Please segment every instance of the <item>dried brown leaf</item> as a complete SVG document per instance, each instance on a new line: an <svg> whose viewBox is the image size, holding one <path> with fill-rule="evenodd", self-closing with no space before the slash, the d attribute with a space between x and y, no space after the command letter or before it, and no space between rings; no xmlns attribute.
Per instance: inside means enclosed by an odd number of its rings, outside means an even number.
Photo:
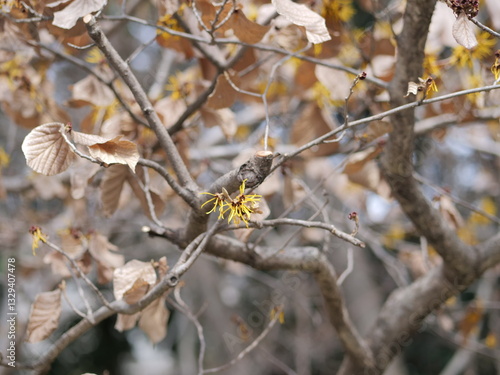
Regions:
<svg viewBox="0 0 500 375"><path fill-rule="evenodd" d="M231 142L237 130L237 125L235 116L233 112L228 108L224 108L216 110L207 107L203 107L200 111L202 117L205 125L207 127L219 126L227 140Z"/></svg>
<svg viewBox="0 0 500 375"><path fill-rule="evenodd" d="M108 164L127 164L133 173L140 158L136 143L122 139L122 136L118 136L104 143L98 143L88 147L91 156Z"/></svg>
<svg viewBox="0 0 500 375"><path fill-rule="evenodd" d="M22 150L25 156L28 166L37 172L48 176L60 173L67 169L74 159L74 155L61 133L64 129L64 124L60 123L47 123L34 128L25 138L22 145Z"/></svg>
<svg viewBox="0 0 500 375"><path fill-rule="evenodd" d="M215 19L217 11L219 13L220 6L216 7L208 0L196 0L195 5L197 9L201 14L203 23L208 29L212 29L212 23ZM224 7L223 9L218 17L218 22L213 26L221 26L216 30L223 32L231 28L231 23L229 22L221 23L222 20L226 19L232 7L232 3L228 1L224 3Z"/></svg>
<svg viewBox="0 0 500 375"><path fill-rule="evenodd" d="M156 282L156 274L151 262L143 262L135 259L128 262L123 266L116 269L113 276L113 290L116 300L122 300L127 292L130 293L133 291L143 287L143 285L153 286ZM143 280L137 284L136 283L139 279Z"/></svg>
<svg viewBox="0 0 500 375"><path fill-rule="evenodd" d="M239 94L231 85L228 81L224 74L221 74L217 79L215 90L211 93L208 99L205 107L209 107L213 109L218 109L231 107L233 105ZM230 73L229 74L232 82L238 87L238 80L237 76Z"/></svg>
<svg viewBox="0 0 500 375"><path fill-rule="evenodd" d="M67 260L65 256L57 251L52 251L44 256L43 261L46 264L50 264L51 268L51 272L55 275L59 275L63 278L71 277L71 273L67 266Z"/></svg>
<svg viewBox="0 0 500 375"><path fill-rule="evenodd" d="M68 104L73 107L79 107L87 105L92 105L102 107L110 106L115 101L115 96L112 90L101 82L93 75L91 74L71 86L72 97Z"/></svg>
<svg viewBox="0 0 500 375"><path fill-rule="evenodd" d="M113 165L106 169L100 185L101 193L101 200L103 212L105 216L111 216L115 212L118 207L120 197L123 187L123 185L130 173L130 171L128 167L124 165Z"/></svg>
<svg viewBox="0 0 500 375"><path fill-rule="evenodd" d="M174 100L171 95L162 99L155 103L154 108L157 112L165 127L168 128L173 125L182 114L183 114L187 107L185 102L182 100Z"/></svg>
<svg viewBox="0 0 500 375"><path fill-rule="evenodd" d="M382 147L378 145L369 147L362 151L354 153L348 157L343 172L348 175L353 174L358 172L370 161L377 157L382 151Z"/></svg>
<svg viewBox="0 0 500 375"><path fill-rule="evenodd" d="M134 328L141 314L141 312L136 313L131 315L119 314L118 314L116 323L115 324L115 329L119 331L120 332Z"/></svg>
<svg viewBox="0 0 500 375"><path fill-rule="evenodd" d="M348 174L348 177L351 182L358 184L376 193L382 197L388 199L391 197L391 189L389 185L385 179L384 179L379 167L375 161L371 160L363 164L362 168L357 172L352 173Z"/></svg>
<svg viewBox="0 0 500 375"><path fill-rule="evenodd" d="M44 340L50 336L58 326L59 320L61 313L61 290L59 289L49 292L38 293L31 307L30 315L27 328L26 341L30 343L35 343Z"/></svg>
<svg viewBox="0 0 500 375"><path fill-rule="evenodd" d="M70 29L75 26L79 18L83 17L93 12L95 12L103 8L106 4L108 0L78 0L73 2L60 11L54 13L54 19L52 24L63 29ZM59 2L52 3L48 5L53 7L62 3L58 1Z"/></svg>
<svg viewBox="0 0 500 375"><path fill-rule="evenodd" d="M471 21L470 21L465 13L460 13L456 21L454 22L452 30L453 36L458 43L467 49L471 49L477 46L478 42L475 36Z"/></svg>
<svg viewBox="0 0 500 375"><path fill-rule="evenodd" d="M245 15L241 9L237 9L233 14L230 20L230 24L236 36L240 41L251 44L258 43L270 29L270 26L264 26L259 24L255 22L250 21Z"/></svg>
<svg viewBox="0 0 500 375"><path fill-rule="evenodd" d="M160 297L154 301L144 309L139 320L139 326L147 335L153 344L156 344L165 338L167 333L167 324L170 313L168 309L165 306L165 297Z"/></svg>
<svg viewBox="0 0 500 375"><path fill-rule="evenodd" d="M91 234L88 245L89 251L92 256L97 262L102 264L110 268L114 269L120 267L124 264L124 255L112 253L119 250L117 246L114 245L108 241L107 237L97 232Z"/></svg>
<svg viewBox="0 0 500 375"><path fill-rule="evenodd" d="M168 268L167 258L164 256L160 258L157 265L158 273L159 278L161 279L167 274L169 267Z"/></svg>
<svg viewBox="0 0 500 375"><path fill-rule="evenodd" d="M80 257L87 249L87 240L79 230L71 228L58 232L58 236L60 237L61 241L61 246L65 253L67 253L71 258L75 259Z"/></svg>
<svg viewBox="0 0 500 375"><path fill-rule="evenodd" d="M295 3L290 0L272 0L272 4L276 7L277 12L291 22L296 25L305 27L307 39L312 43L317 44L331 39L327 29L325 19L304 5Z"/></svg>
<svg viewBox="0 0 500 375"><path fill-rule="evenodd" d="M68 192L66 187L61 179L53 176L47 176L39 174L34 176L31 180L33 187L36 192L38 197L44 200L57 199L64 199L68 196Z"/></svg>
<svg viewBox="0 0 500 375"><path fill-rule="evenodd" d="M84 197L89 182L96 173L100 170L100 166L94 163L90 163L86 160L79 158L73 167L70 171L70 177L71 197L76 200Z"/></svg>
<svg viewBox="0 0 500 375"><path fill-rule="evenodd" d="M324 115L322 109L319 108L316 103L311 103L304 108L304 109L292 126L291 139L290 139L293 144L299 147L328 132L336 128L336 125L330 117ZM330 143L326 144L322 144L309 149L302 153L302 157L307 157L331 155L337 151L339 147L339 143Z"/></svg>
<svg viewBox="0 0 500 375"><path fill-rule="evenodd" d="M148 282L141 278L138 278L134 283L123 295L123 300L129 304L134 304L137 302L147 293L151 286Z"/></svg>

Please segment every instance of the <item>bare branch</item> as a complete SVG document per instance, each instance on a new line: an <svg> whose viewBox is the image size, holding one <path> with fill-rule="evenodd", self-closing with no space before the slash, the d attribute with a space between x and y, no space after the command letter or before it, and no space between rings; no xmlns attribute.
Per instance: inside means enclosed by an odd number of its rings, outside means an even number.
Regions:
<svg viewBox="0 0 500 375"><path fill-rule="evenodd" d="M46 369L55 358L72 342L95 325L116 313L127 314L133 314L143 309L166 292L177 285L180 279L191 266L204 249L218 225L214 225L209 232L201 234L187 247L179 260L158 284L157 284L142 298L137 303L130 305L123 300L115 301L100 308L94 312L94 323L86 319L81 321L67 331L51 346L49 350L39 357L31 367L38 370Z"/></svg>
<svg viewBox="0 0 500 375"><path fill-rule="evenodd" d="M477 26L484 31L485 31L498 38L500 38L500 33L497 32L491 29L480 22L475 18L471 17L469 17L469 20L475 24Z"/></svg>
<svg viewBox="0 0 500 375"><path fill-rule="evenodd" d="M274 317L269 323L266 327L256 339L248 346L242 351L232 360L224 365L214 368L202 370L202 374L213 373L219 372L227 369L233 366L247 355L258 346L271 330L279 319L279 315L280 315L284 307L278 307Z"/></svg>
<svg viewBox="0 0 500 375"><path fill-rule="evenodd" d="M89 278L85 274L78 265L75 260L71 257L62 249L58 246L48 240L44 242L51 248L65 257L77 271L79 275L96 294L107 308L113 310L111 305L101 292Z"/></svg>
<svg viewBox="0 0 500 375"><path fill-rule="evenodd" d="M150 101L137 79L129 67L116 51L98 25L96 19L92 16L88 16L84 21L90 36L109 61L110 65L114 68L130 89L144 114L151 128L155 133L158 138L160 144L167 154L169 160L179 179L181 185L193 191L197 191L197 186L186 167L172 139L161 122Z"/></svg>
<svg viewBox="0 0 500 375"><path fill-rule="evenodd" d="M414 112L406 109L392 116L393 130L390 134L382 161L383 171L392 189L394 195L405 213L441 256L449 268L467 274L474 263L474 253L465 245L456 236L446 225L439 214L424 197L412 175L413 167L411 160L414 147ZM424 47L430 21L436 1L432 0L420 1L409 1L406 10L403 30L398 39L398 59L396 63L396 72L390 88L391 106L396 107L404 105L407 99L403 97L409 81L416 81L421 74L424 55Z"/></svg>
<svg viewBox="0 0 500 375"><path fill-rule="evenodd" d="M196 315L192 313L191 309L189 307L182 299L180 293L181 286L180 284L174 288L174 294L177 302L182 310L181 310L195 326L197 331L198 338L200 343L200 346L198 358L198 373L199 375L203 374L203 364L205 353L206 343L203 331L203 327L199 321Z"/></svg>
<svg viewBox="0 0 500 375"><path fill-rule="evenodd" d="M277 226L286 225L299 226L307 228L318 228L323 229L328 231L337 237L358 247L364 248L366 246L364 242L356 238L351 235L341 231L337 229L334 225L316 221L312 221L284 218L280 219L265 220L258 222L250 221L249 227L261 228L266 227L273 227ZM223 229L229 230L246 227L240 225L236 226L232 225Z"/></svg>
<svg viewBox="0 0 500 375"><path fill-rule="evenodd" d="M250 252L244 244L234 239L225 236L215 235L206 250L210 254L246 264L257 269L267 270L282 269L291 269L307 271L312 273L318 283L326 305L330 322L334 326L345 349L349 355L357 363L372 367L372 356L370 350L353 325L344 304L340 290L338 286L335 271L322 252L314 247L289 247L282 252L276 253L276 248L262 247L256 247Z"/></svg>

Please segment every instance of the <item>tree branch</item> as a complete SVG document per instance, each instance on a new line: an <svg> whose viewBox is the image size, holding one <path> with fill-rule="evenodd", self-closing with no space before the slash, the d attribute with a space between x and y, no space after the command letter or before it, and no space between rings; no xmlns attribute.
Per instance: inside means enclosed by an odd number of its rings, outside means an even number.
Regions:
<svg viewBox="0 0 500 375"><path fill-rule="evenodd" d="M446 225L443 219L425 198L413 176L412 158L414 147L414 127L415 123L413 110L405 110L394 114L391 119L394 130L390 133L389 138L382 160L383 171L392 189L394 195L403 210L421 233L442 257L447 267L462 274L470 272L474 262L474 254ZM421 74L424 55L424 48L429 26L436 0L414 1L408 1L404 19L404 25L401 33L398 37L398 50L395 75L389 90L391 98L391 107L403 106L408 99L404 97L409 81L416 81Z"/></svg>
<svg viewBox="0 0 500 375"><path fill-rule="evenodd" d="M211 239L206 251L215 256L243 263L257 269L266 270L286 269L291 270L300 270L312 273L319 286L324 299L330 321L336 330L345 350L355 363L360 363L368 367L372 367L372 357L370 349L360 336L350 319L339 288L335 271L325 255L318 249L314 247L289 247L281 252L276 253L276 248L262 247L257 247L250 252L245 245L237 240L225 236L217 235Z"/></svg>
<svg viewBox="0 0 500 375"><path fill-rule="evenodd" d="M42 372L48 369L57 356L70 344L76 339L94 326L111 316L117 313L126 314L130 315L142 310L166 292L177 285L180 279L190 268L194 262L205 249L210 239L217 229L218 223L210 228L208 232L201 234L187 246L178 261L159 283L154 286L147 294L134 304L130 305L122 300L116 300L109 304L98 309L93 315L94 323L85 318L68 330L52 345L50 349L38 358L34 364L30 366L38 372Z"/></svg>
<svg viewBox="0 0 500 375"><path fill-rule="evenodd" d="M110 64L125 82L130 89L146 118L151 128L155 133L171 164L182 186L186 186L190 190L197 191L198 187L192 178L177 149L173 141L164 126L161 122L150 101L136 77L130 68L116 51L98 25L96 20L93 16L89 15L83 18L89 35L106 57Z"/></svg>

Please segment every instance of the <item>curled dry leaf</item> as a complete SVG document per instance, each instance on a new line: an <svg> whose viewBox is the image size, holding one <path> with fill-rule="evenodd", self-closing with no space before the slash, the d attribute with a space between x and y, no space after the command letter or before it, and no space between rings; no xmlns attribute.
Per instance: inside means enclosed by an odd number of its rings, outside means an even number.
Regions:
<svg viewBox="0 0 500 375"><path fill-rule="evenodd" d="M319 108L316 103L309 103L304 109L292 126L291 141L295 146L301 146L326 133L336 128L337 125L332 118L328 115L324 109ZM324 156L334 154L339 149L339 143L328 143L319 145L313 148L309 149L302 153L302 157L309 158L315 156Z"/></svg>
<svg viewBox="0 0 500 375"><path fill-rule="evenodd" d="M124 165L113 165L106 169L100 185L102 209L105 216L111 216L115 212L118 207L120 198L124 183L127 179L130 173L129 168Z"/></svg>
<svg viewBox="0 0 500 375"><path fill-rule="evenodd" d="M163 257L161 257L155 266L157 267L159 278L161 279L166 275L169 268L168 266L167 259L164 255Z"/></svg>
<svg viewBox="0 0 500 375"><path fill-rule="evenodd" d="M25 156L28 166L37 172L48 176L60 173L67 169L74 159L74 155L61 133L64 129L64 124L60 123L46 123L35 128L27 135L22 144L22 150Z"/></svg>
<svg viewBox="0 0 500 375"><path fill-rule="evenodd" d="M236 9L229 21L230 25L234 32L236 36L240 41L251 44L258 43L270 29L270 26L264 26L249 20L245 15L241 9Z"/></svg>
<svg viewBox="0 0 500 375"><path fill-rule="evenodd" d="M53 291L40 293L37 295L31 309L27 330L27 336L26 341L30 343L35 343L43 340L50 336L57 327L61 313L61 290L59 289Z"/></svg>
<svg viewBox="0 0 500 375"><path fill-rule="evenodd" d="M123 295L123 300L129 304L135 304L147 293L151 286L148 282L141 278L138 278L134 283Z"/></svg>
<svg viewBox="0 0 500 375"><path fill-rule="evenodd" d="M63 278L71 277L71 273L67 266L67 261L66 257L62 254L56 251L51 251L44 256L43 261L46 264L50 264L51 268L51 272L55 275L59 275Z"/></svg>
<svg viewBox="0 0 500 375"><path fill-rule="evenodd" d="M89 182L95 174L99 171L100 167L98 164L90 163L87 161L82 159L78 159L71 169L70 174L71 197L76 200L83 198L85 195L87 186Z"/></svg>
<svg viewBox="0 0 500 375"><path fill-rule="evenodd" d="M176 100L171 95L162 99L155 103L154 108L157 112L165 127L168 128L174 124L177 120L184 112L186 110L187 106L184 100Z"/></svg>
<svg viewBox="0 0 500 375"><path fill-rule="evenodd" d="M304 5L295 3L290 0L272 0L272 4L276 7L277 12L296 25L305 27L308 41L315 44L321 43L331 39L327 29L325 19Z"/></svg>
<svg viewBox="0 0 500 375"><path fill-rule="evenodd" d="M237 130L237 125L235 116L233 112L228 108L224 108L216 110L207 107L203 107L200 111L202 117L205 125L207 127L219 126L227 140L231 142Z"/></svg>
<svg viewBox="0 0 500 375"><path fill-rule="evenodd" d="M143 262L135 259L128 262L123 266L115 270L113 276L113 290L116 300L123 300L126 294L130 297L132 293L147 285L152 287L156 282L156 274L151 262Z"/></svg>
<svg viewBox="0 0 500 375"><path fill-rule="evenodd" d="M114 253L111 251L119 251L118 247L112 244L108 241L107 237L99 233L96 232L91 234L88 245L90 254L96 262L97 266L97 272L98 282L101 284L105 284L111 281L113 276L113 271L117 268L121 267L124 263L124 255Z"/></svg>
<svg viewBox="0 0 500 375"><path fill-rule="evenodd" d="M135 168L140 158L136 144L130 141L121 139L124 136L118 136L104 143L100 143L90 146L88 146L91 156L108 164L124 164L128 165L131 171L135 171Z"/></svg>
<svg viewBox="0 0 500 375"><path fill-rule="evenodd" d="M131 315L119 314L117 316L117 320L114 327L120 332L134 328L141 314L140 312Z"/></svg>
<svg viewBox="0 0 500 375"><path fill-rule="evenodd" d="M358 172L363 168L365 164L377 157L382 151L383 147L376 145L378 146L373 146L369 147L362 151L353 154L349 156L346 162L343 172L348 175Z"/></svg>
<svg viewBox="0 0 500 375"><path fill-rule="evenodd" d="M77 0L79 1L74 1L63 9L59 11L54 13L54 19L52 23L55 26L65 29L70 29L75 26L79 18L83 17L93 12L95 12L103 8L106 4L108 0ZM57 1L48 5L52 7L59 5L62 2Z"/></svg>
<svg viewBox="0 0 500 375"><path fill-rule="evenodd" d="M167 324L170 313L168 309L165 306L165 296L163 296L155 300L143 310L139 322L139 326L147 335L154 345L164 339L167 333Z"/></svg>
<svg viewBox="0 0 500 375"><path fill-rule="evenodd" d="M224 74L221 74L217 79L215 90L211 93L208 99L205 107L209 107L213 109L218 109L231 107L233 105L239 94L231 85ZM239 88L239 82L237 74L231 74L231 72L227 72L232 82Z"/></svg>
<svg viewBox="0 0 500 375"><path fill-rule="evenodd" d="M72 131L72 138L74 142L88 147L89 152L92 157L101 161L107 164L127 164L133 172L135 168L139 159L139 153L135 143L125 139L120 135L110 139L95 135Z"/></svg>
<svg viewBox="0 0 500 375"><path fill-rule="evenodd" d="M376 162L374 160L370 160L365 163L363 163L361 169L357 170L356 172L348 173L348 179L352 182L362 186L369 190L374 192L386 199L391 199L391 189L388 183L384 178L380 169Z"/></svg>
<svg viewBox="0 0 500 375"><path fill-rule="evenodd" d="M114 102L115 98L114 94L111 89L99 81L94 75L90 74L83 79L71 86L72 98L69 102L69 105L73 107L79 107L87 105L92 105L102 107L110 106Z"/></svg>
<svg viewBox="0 0 500 375"><path fill-rule="evenodd" d="M472 23L467 17L466 13L460 13L456 21L454 22L452 30L453 36L458 43L467 49L471 49L477 46L478 43L476 38L472 27Z"/></svg>
<svg viewBox="0 0 500 375"><path fill-rule="evenodd" d="M82 232L74 228L67 228L69 229L59 231L58 234L61 240L61 246L65 253L74 259L81 257L87 249L88 242Z"/></svg>

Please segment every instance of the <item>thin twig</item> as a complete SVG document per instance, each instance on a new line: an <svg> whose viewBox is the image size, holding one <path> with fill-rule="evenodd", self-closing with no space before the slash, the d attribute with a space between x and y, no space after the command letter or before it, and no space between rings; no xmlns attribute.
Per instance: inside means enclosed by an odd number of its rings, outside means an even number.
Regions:
<svg viewBox="0 0 500 375"><path fill-rule="evenodd" d="M471 17L469 17L469 20L475 24L477 26L484 31L485 31L498 38L500 38L500 33L497 32L491 29L480 22L476 19Z"/></svg>
<svg viewBox="0 0 500 375"><path fill-rule="evenodd" d="M422 176L414 172L414 177L417 181L430 187L436 191L440 194L448 196L451 200L460 205L482 216L499 225L500 225L500 218L490 214L466 201L454 196L446 190L434 184Z"/></svg>
<svg viewBox="0 0 500 375"><path fill-rule="evenodd" d="M97 164L101 166L108 166L108 164L103 162L103 161L93 158L93 157L82 152L75 146L69 138L65 130L64 130L60 132L62 136L66 143L70 148L76 155L93 163Z"/></svg>
<svg viewBox="0 0 500 375"><path fill-rule="evenodd" d="M129 55L125 61L128 65L129 64L141 53L148 47L156 41L156 34L155 37L154 37L148 41L140 45Z"/></svg>
<svg viewBox="0 0 500 375"><path fill-rule="evenodd" d="M490 85L477 88L463 90L435 97L418 102L412 102L391 109L384 112L351 122L348 128L351 128L378 120L384 119L386 117L404 111L408 109L415 108L421 105L430 104L466 95L482 92L486 92L500 89L500 85ZM306 150L322 143L327 139L344 130L341 128L337 128L307 143L290 153L284 154L280 160L273 165L271 172L272 172L279 167L286 161L296 156Z"/></svg>
<svg viewBox="0 0 500 375"><path fill-rule="evenodd" d="M218 20L223 11L225 6L228 2L228 0L223 0L223 1L216 13L213 20L211 22L211 36L218 29L223 26L226 22L228 22L231 17L233 14L236 8L235 0L231 0L232 2L232 6L228 13L223 20L219 23L218 24Z"/></svg>
<svg viewBox="0 0 500 375"><path fill-rule="evenodd" d="M46 45L39 43L27 41L27 45L28 44L34 47L38 47L43 49L62 59L67 61L88 73L92 75L99 81L108 87L112 91L114 95L117 99L122 107L126 110L133 120L139 124L149 127L149 124L142 119L137 116L126 102L118 92L113 82L109 80L84 63L85 62L75 57L56 50Z"/></svg>
<svg viewBox="0 0 500 375"><path fill-rule="evenodd" d="M346 268L338 278L337 281L337 286L341 286L345 279L352 273L354 266L353 251L352 247L348 247L347 252L347 266Z"/></svg>
<svg viewBox="0 0 500 375"><path fill-rule="evenodd" d="M282 251L287 248L287 246L291 243L293 239L297 237L302 230L302 228L300 228L294 232L282 245L278 247L275 253L270 255L270 257L271 257ZM321 214L324 210L328 203L328 200L326 200L321 207L317 207L317 211L312 214L307 220L310 221L314 219Z"/></svg>
<svg viewBox="0 0 500 375"><path fill-rule="evenodd" d="M63 250L58 246L47 240L45 243L51 248L57 252L61 254L68 259L71 264L77 271L79 275L96 294L107 308L112 311L116 311L114 309L107 300L101 292L89 278L85 274L78 265L72 257L71 257Z"/></svg>
<svg viewBox="0 0 500 375"><path fill-rule="evenodd" d="M87 309L87 314L84 316L93 324L95 324L95 320L93 316L93 311L87 298L84 293L83 289L78 281L76 276L71 268L72 267L68 267L69 272L71 273L72 277L75 281L75 285L76 285L78 292Z"/></svg>
<svg viewBox="0 0 500 375"><path fill-rule="evenodd" d="M182 188L167 170L159 164L154 161L142 158L140 158L138 162L139 165L145 166L154 170L162 176L167 182L172 189L189 205L194 208L198 208L199 206L198 201L195 195L191 192L187 190Z"/></svg>
<svg viewBox="0 0 500 375"><path fill-rule="evenodd" d="M326 230L330 232L337 237L350 243L358 247L364 248L366 246L364 242L344 232L337 229L334 225L321 222L310 221L286 218L279 219L265 220L257 222L255 221L250 221L248 225L250 227L259 228L286 225L302 226L308 228L318 228ZM223 230L231 230L236 229L245 228L245 225L231 225L223 228Z"/></svg>
<svg viewBox="0 0 500 375"><path fill-rule="evenodd" d="M267 326L255 340L235 357L234 359L227 363L221 366L213 368L203 370L202 374L213 373L219 372L227 369L231 367L241 360L260 344L260 343L267 335L272 329L276 323L279 319L279 317L283 310L283 306L279 306L274 316L271 320Z"/></svg>
<svg viewBox="0 0 500 375"><path fill-rule="evenodd" d="M182 307L184 313L188 318L194 324L196 328L198 337L200 344L198 359L198 375L203 375L203 364L205 353L206 347L206 343L204 335L203 328L196 315L195 316L189 307L182 299L180 293L181 285L177 285L174 290L174 295L178 304Z"/></svg>
<svg viewBox="0 0 500 375"><path fill-rule="evenodd" d="M198 188L181 157L173 141L158 116L144 90L134 74L112 45L97 23L95 17L89 15L83 18L88 34L93 39L97 46L106 57L110 65L113 67L130 89L149 124L151 128L155 133L161 146L166 153L169 160L182 186L187 187L193 190L197 190Z"/></svg>
<svg viewBox="0 0 500 375"><path fill-rule="evenodd" d="M158 29L174 36L178 36L192 41L192 42L208 44L231 44L238 45L263 51L272 52L310 62L337 70L343 71L357 76L360 72L354 69L342 65L334 64L324 60L308 56L302 55L296 52L292 52L284 49L268 45L256 43L257 44L246 43L239 40L222 38L210 39L184 32L181 32L170 29L160 25L157 25L136 17L125 15L127 16L102 16L103 19L113 21L121 21L125 20ZM388 83L375 77L366 76L366 81L370 82L378 86L387 89L388 87Z"/></svg>
<svg viewBox="0 0 500 375"><path fill-rule="evenodd" d="M69 298L66 291L66 286L65 286L61 288L63 293L63 296L68 304L75 313L84 319L87 319L88 317L87 315L82 312L77 308L76 308Z"/></svg>
<svg viewBox="0 0 500 375"><path fill-rule="evenodd" d="M148 210L152 220L159 227L164 227L163 223L159 220L156 214L154 203L151 196L149 170L145 167L147 166L143 166L143 170L144 182L141 180L137 174L134 174L140 187L143 192L145 196L148 207Z"/></svg>
<svg viewBox="0 0 500 375"><path fill-rule="evenodd" d="M351 85L349 91L348 95L344 98L344 125L338 130L343 130L339 136L332 140L325 140L324 143L336 143L341 141L346 133L346 130L349 126L349 119L348 104L350 99L354 92L354 89L360 80L364 80L366 77L366 73L362 72L356 76Z"/></svg>

